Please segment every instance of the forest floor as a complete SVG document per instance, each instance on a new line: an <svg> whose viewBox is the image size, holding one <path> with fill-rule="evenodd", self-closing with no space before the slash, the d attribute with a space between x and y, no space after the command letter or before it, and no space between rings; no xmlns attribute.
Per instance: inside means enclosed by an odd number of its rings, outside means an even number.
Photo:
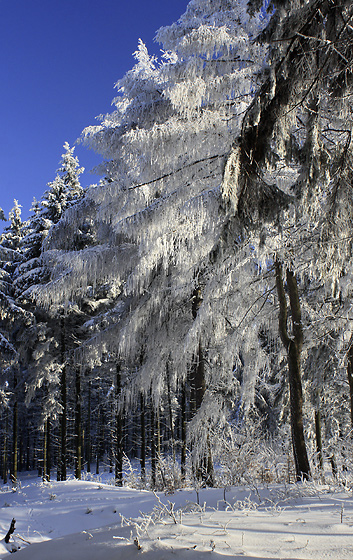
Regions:
<svg viewBox="0 0 353 560"><path fill-rule="evenodd" d="M16 553L17 560L138 560L169 560L263 559L275 558L292 559L344 560L353 558L353 492L338 487L308 483L288 485L276 484L200 490L198 495L194 489L184 489L168 495L123 487L115 487L107 474L99 476L91 475L86 480L44 483L31 472L21 476L17 490L4 484L0 489L0 560L8 558L9 552L3 539L13 519L17 519L15 531L9 542L11 547L21 547Z"/></svg>

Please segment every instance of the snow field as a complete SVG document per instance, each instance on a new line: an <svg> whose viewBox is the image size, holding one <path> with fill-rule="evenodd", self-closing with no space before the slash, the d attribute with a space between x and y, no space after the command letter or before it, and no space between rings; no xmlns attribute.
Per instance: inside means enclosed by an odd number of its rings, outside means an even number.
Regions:
<svg viewBox="0 0 353 560"><path fill-rule="evenodd" d="M128 560L140 557L144 560L190 559L201 560L208 558L259 559L277 558L284 559L348 560L353 558L353 497L350 491L309 484L284 486L278 485L224 489L201 489L197 495L195 489L184 489L170 495L126 488L117 488L99 478L90 480L42 483L36 476L30 475L22 478L19 488L15 491L5 485L0 492L0 527L3 539L8 529L12 518L17 519L13 542L22 548L16 553L17 560ZM0 559L6 559L9 553L3 540L0 545Z"/></svg>

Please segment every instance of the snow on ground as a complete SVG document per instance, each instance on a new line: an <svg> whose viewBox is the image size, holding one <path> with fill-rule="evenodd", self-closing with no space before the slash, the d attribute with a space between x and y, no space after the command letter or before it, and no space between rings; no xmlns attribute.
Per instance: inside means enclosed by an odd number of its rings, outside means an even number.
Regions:
<svg viewBox="0 0 353 560"><path fill-rule="evenodd" d="M200 489L198 497L194 489L186 489L167 495L132 489L115 487L106 480L92 475L90 480L42 483L34 474L22 477L20 486L15 492L8 486L0 487L0 560L10 558L3 539L13 517L17 520L13 540L22 547L16 554L17 560L139 560L155 560L254 559L266 559L270 558L293 559L344 560L353 558L353 495L351 491L311 484L258 486L227 489Z"/></svg>

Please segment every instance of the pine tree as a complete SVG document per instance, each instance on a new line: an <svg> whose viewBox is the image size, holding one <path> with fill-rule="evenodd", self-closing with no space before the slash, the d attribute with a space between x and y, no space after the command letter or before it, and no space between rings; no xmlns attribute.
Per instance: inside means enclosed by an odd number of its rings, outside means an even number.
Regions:
<svg viewBox="0 0 353 560"><path fill-rule="evenodd" d="M79 207L68 208L47 239L43 260L53 271L41 294L42 302L59 307L73 301L91 310L83 328L92 335L81 348L83 359L100 369L109 354L128 372L120 398L144 411L151 401L151 416L158 412L166 386L165 370L168 363L168 382L175 395L182 391L181 409L192 411L192 403L185 403L185 384L197 380L194 416L189 423L189 441L195 468L209 459L210 437L226 424L229 404L235 406L242 419L256 409L256 388L281 376L285 352L290 382L272 390L267 383L266 406L271 402L285 403L288 386L291 393L291 427L298 479L311 476L305 448L300 383L319 382L312 362L317 354L322 364L328 353L347 350L337 319L330 321L344 296L344 313L350 308L350 293L343 285L351 279L351 165L350 124L351 52L350 3L271 2L267 17L256 0L249 2L253 17L246 12L247 3L228 0L192 1L178 22L157 32L164 49L162 63L150 56L141 41L135 54L138 63L117 84L118 92L113 113L104 117L100 125L84 130L83 142L103 155L105 162L99 167L105 179L90 189ZM334 323L331 344L322 345L322 333ZM288 290L292 322L285 322ZM329 397L335 399L339 379ZM309 318L315 316L319 318L312 327ZM279 334L284 344L282 350L277 343ZM303 341L301 323L307 336Z"/></svg>
<svg viewBox="0 0 353 560"><path fill-rule="evenodd" d="M276 11L261 36L261 42L269 44L269 64L263 82L244 117L241 136L236 141L236 151L226 163L240 170L224 191L225 200L232 202L235 219L251 229L260 229L265 253L273 260L281 261L286 271L288 291L291 295L292 278L298 277L321 280L323 286L335 286L346 270L351 253L350 229L352 210L350 193L351 161L350 136L351 112L348 99L351 91L352 31L348 23L352 16L351 3L325 2L318 4L312 0L305 3L272 1L268 9ZM301 344L293 308L293 335L288 339L285 335L283 315L285 311L282 282L278 282L279 287L281 335L286 347L290 350ZM303 447L302 468L297 464L297 477L311 475ZM270 230L265 224L277 222L281 229L272 228L273 239L269 239ZM250 1L252 9L260 8L258 2ZM294 420L298 411L295 405L291 413ZM292 360L289 351L288 364L290 372ZM294 430L293 446L299 433ZM339 290L333 288L334 297L338 296Z"/></svg>
<svg viewBox="0 0 353 560"><path fill-rule="evenodd" d="M28 371L26 402L28 406L36 396L41 402L40 416L37 420L38 427L44 429L44 453L43 476L47 477L50 470L50 422L55 420L61 415L58 396L60 381L64 375L66 358L58 343L58 328L56 315L36 305L33 298L36 288L47 280L49 272L41 258L44 243L50 231L58 222L67 208L71 207L82 199L84 194L78 178L84 169L79 167L77 158L73 156L74 149L65 143L65 151L62 157L58 174L38 203L35 199L32 208L33 216L26 222L19 248L22 257L14 269L12 282L14 299L19 307L32 316L32 337L25 336L21 341L21 352L23 361Z"/></svg>
<svg viewBox="0 0 353 560"><path fill-rule="evenodd" d="M2 288L0 293L1 317L0 328L2 332L2 345L4 349L12 351L12 357L5 371L6 377L3 381L11 388L12 397L10 402L12 421L12 444L10 469L12 481L15 482L17 478L18 460L18 419L19 401L23 401L21 393L23 389L25 371L24 366L24 357L21 347L24 329L28 330L28 337L30 338L33 325L33 316L16 303L13 285L14 275L16 267L22 258L20 247L24 228L21 217L21 208L15 199L15 204L9 215L10 224L5 229L1 237L1 253L5 259L2 263Z"/></svg>
<svg viewBox="0 0 353 560"><path fill-rule="evenodd" d="M68 233L90 218L95 221L96 237L95 246L79 252L72 245L71 252L55 253L56 262L52 282L46 288L50 301L57 302L74 297L103 281L110 284L118 302L111 312L111 319L99 337L104 340L104 351L116 352L126 367L136 372L127 390L129 400L142 392L147 397L152 389L154 405L157 409L165 378L166 362L170 362L170 383L176 388L183 383L197 356L204 355L199 364L206 363L206 357L214 342L206 312L209 301L193 313L191 300L201 278L213 276L208 270L228 219L223 207L220 190L224 165L235 135L240 134L242 114L252 99L257 71L265 55L263 49L249 39L266 21L246 15L245 3L225 2L192 2L177 24L160 30L157 36L165 50L162 62L158 63L141 42L136 53L137 64L117 85L119 94L115 101L116 111L105 117L101 125L87 129L84 134L84 142L108 159L101 167L106 179L88 192L82 216L69 210L48 245L48 259L54 254L54 249L66 250ZM201 416L207 414L213 396L211 371L205 372L197 393L203 396L197 401ZM204 435L194 447L203 455L208 454L209 420L202 422ZM61 273L68 265L71 269L70 278ZM219 367L228 368L228 362Z"/></svg>

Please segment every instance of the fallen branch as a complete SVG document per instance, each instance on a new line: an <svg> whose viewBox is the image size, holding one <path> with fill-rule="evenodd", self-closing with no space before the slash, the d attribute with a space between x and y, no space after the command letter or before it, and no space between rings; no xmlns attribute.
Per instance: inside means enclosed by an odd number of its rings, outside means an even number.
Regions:
<svg viewBox="0 0 353 560"><path fill-rule="evenodd" d="M4 539L6 544L8 544L11 536L14 533L16 521L14 517L11 522L11 524L9 529Z"/></svg>

